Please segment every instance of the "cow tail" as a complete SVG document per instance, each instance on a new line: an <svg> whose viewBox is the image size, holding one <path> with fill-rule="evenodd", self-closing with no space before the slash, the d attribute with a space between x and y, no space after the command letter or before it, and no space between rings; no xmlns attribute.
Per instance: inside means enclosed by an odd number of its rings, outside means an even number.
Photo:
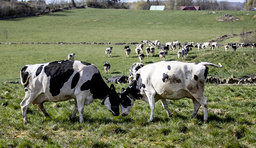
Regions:
<svg viewBox="0 0 256 148"><path fill-rule="evenodd" d="M214 63L204 62L200 62L199 64L206 66L212 66L220 68L222 68L222 67L221 63L217 63L220 65L212 64Z"/></svg>

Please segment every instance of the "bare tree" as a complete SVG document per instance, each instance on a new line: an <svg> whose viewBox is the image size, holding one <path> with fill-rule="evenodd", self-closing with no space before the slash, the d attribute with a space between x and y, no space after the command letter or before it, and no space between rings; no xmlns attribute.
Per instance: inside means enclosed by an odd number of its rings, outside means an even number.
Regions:
<svg viewBox="0 0 256 148"><path fill-rule="evenodd" d="M76 4L74 0L71 0L72 6L75 7L76 7Z"/></svg>

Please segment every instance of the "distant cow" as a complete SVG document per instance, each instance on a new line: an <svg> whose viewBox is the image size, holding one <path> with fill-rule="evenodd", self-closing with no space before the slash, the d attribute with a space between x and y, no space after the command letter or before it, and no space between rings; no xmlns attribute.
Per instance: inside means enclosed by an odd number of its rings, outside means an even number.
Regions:
<svg viewBox="0 0 256 148"><path fill-rule="evenodd" d="M142 53L138 55L140 62L144 62L143 61L145 57L146 56Z"/></svg>
<svg viewBox="0 0 256 148"><path fill-rule="evenodd" d="M230 45L234 52L235 51L236 51L239 46L235 43L228 43L229 47Z"/></svg>
<svg viewBox="0 0 256 148"><path fill-rule="evenodd" d="M131 52L131 48L130 50L129 46L125 46L124 48L126 56L126 57L130 57L129 56Z"/></svg>
<svg viewBox="0 0 256 148"><path fill-rule="evenodd" d="M137 46L136 44L135 53L138 55L143 53L143 44L138 44Z"/></svg>
<svg viewBox="0 0 256 148"><path fill-rule="evenodd" d="M163 50L162 49L159 53L159 56L161 60L165 60L165 58L166 52Z"/></svg>
<svg viewBox="0 0 256 148"><path fill-rule="evenodd" d="M166 99L177 100L185 97L192 98L194 106L194 110L191 117L192 118L196 115L200 106L202 105L204 112L204 121L208 121L208 102L207 98L203 95L205 82L207 77L208 71L208 66L222 67L220 63L219 66L211 63L205 62L197 63L187 63L175 61L161 61L153 64L149 64L141 68L136 72L136 76L129 86L121 92L121 102L123 102L121 106L122 115L127 116L135 100L141 99L149 103L151 111L149 122L153 120L154 116L155 102L161 100L163 106L166 110L170 118L172 115L167 105ZM126 102L124 107L124 102Z"/></svg>
<svg viewBox="0 0 256 148"><path fill-rule="evenodd" d="M76 61L64 60L62 61L58 61L47 63L42 64L26 65L22 68L20 72L20 76L21 84L24 85L25 92L25 96L21 103L21 110L24 122L27 123L27 109L30 104L37 104L45 116L49 116L45 109L43 105L44 102L54 102L65 101L74 98L75 102L75 108L73 113L71 119L75 117L77 111L79 111L79 121L82 122L84 121L83 116L84 105L87 105L94 101L94 99L98 99L102 100L102 104L104 104L115 116L119 116L119 98L115 90L113 85L109 88L102 78L101 75L95 65L80 61Z"/></svg>
<svg viewBox="0 0 256 148"><path fill-rule="evenodd" d="M68 56L68 60L70 60L74 61L74 59L75 53L70 53Z"/></svg>
<svg viewBox="0 0 256 148"><path fill-rule="evenodd" d="M108 57L110 57L112 52L113 47L108 47L110 48L106 48L105 53Z"/></svg>
<svg viewBox="0 0 256 148"><path fill-rule="evenodd" d="M151 56L153 56L155 52L155 47L153 46L150 47L150 52Z"/></svg>
<svg viewBox="0 0 256 148"><path fill-rule="evenodd" d="M150 52L150 47L146 47L145 49L147 57L149 56Z"/></svg>
<svg viewBox="0 0 256 148"><path fill-rule="evenodd" d="M227 52L229 48L229 46L227 45L225 45L225 51Z"/></svg>
<svg viewBox="0 0 256 148"><path fill-rule="evenodd" d="M129 76L128 80L129 78L129 83L131 83L131 81L135 78L135 74L138 70L144 66L144 64L142 63L133 63L133 64L130 69L129 72Z"/></svg>
<svg viewBox="0 0 256 148"><path fill-rule="evenodd" d="M109 73L110 67L110 63L108 62L106 62L103 64L104 70L106 73Z"/></svg>
<svg viewBox="0 0 256 148"><path fill-rule="evenodd" d="M183 46L178 52L177 55L179 59L185 57L187 57L189 51L193 49L192 48L186 45L187 46Z"/></svg>

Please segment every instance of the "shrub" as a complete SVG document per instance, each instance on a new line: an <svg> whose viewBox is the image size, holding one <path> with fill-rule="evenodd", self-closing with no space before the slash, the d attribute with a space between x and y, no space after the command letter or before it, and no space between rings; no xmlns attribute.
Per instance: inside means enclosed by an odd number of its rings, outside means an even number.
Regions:
<svg viewBox="0 0 256 148"><path fill-rule="evenodd" d="M148 3L144 1L139 1L141 2L137 2L135 6L135 10L148 10L149 8L149 3Z"/></svg>

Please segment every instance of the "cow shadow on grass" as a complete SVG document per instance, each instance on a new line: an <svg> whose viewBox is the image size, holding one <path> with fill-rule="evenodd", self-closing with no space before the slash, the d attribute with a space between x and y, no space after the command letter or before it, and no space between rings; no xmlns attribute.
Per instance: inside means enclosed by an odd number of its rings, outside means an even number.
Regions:
<svg viewBox="0 0 256 148"><path fill-rule="evenodd" d="M96 124L94 123L101 124L117 124L128 123L132 123L135 121L129 118L121 119L118 117L117 118L119 119L103 118L92 117L88 115L84 115L83 118L84 116L84 122L82 123L92 124ZM71 123L79 123L79 117L77 117L73 119L69 119Z"/></svg>
<svg viewBox="0 0 256 148"><path fill-rule="evenodd" d="M217 121L215 122L227 123L231 123L235 122L235 119L233 117L227 116L222 116L214 114L212 114L208 116L208 123L210 122ZM201 113L200 115L196 115L195 119L196 117L196 119L202 121L200 122L204 122L203 120L203 116Z"/></svg>
<svg viewBox="0 0 256 148"><path fill-rule="evenodd" d="M111 72L111 74L121 74L121 72L116 72L118 71L115 72Z"/></svg>

